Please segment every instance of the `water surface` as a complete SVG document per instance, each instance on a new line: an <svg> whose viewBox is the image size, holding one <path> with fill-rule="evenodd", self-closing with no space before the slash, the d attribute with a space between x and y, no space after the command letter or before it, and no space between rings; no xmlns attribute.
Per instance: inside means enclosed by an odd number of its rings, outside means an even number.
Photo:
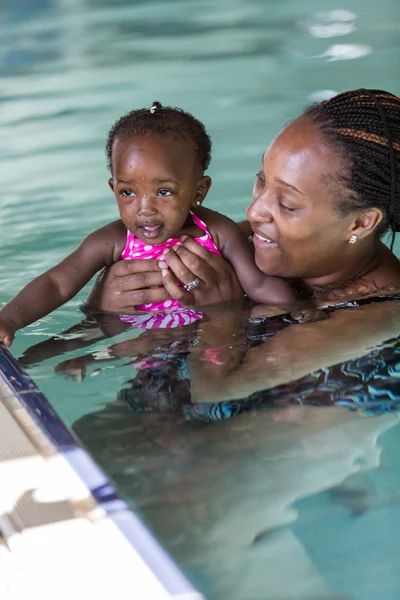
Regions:
<svg viewBox="0 0 400 600"><path fill-rule="evenodd" d="M115 202L108 188L104 144L108 128L123 112L158 101L187 109L205 122L215 144L210 174L215 181L206 203L236 219L243 217L262 152L282 126L310 102L353 87L385 88L399 95L399 3L387 0L378 3L350 0L343 6L331 1L202 0L150 1L69 0L3 1L0 10L0 159L1 206L0 279L3 303L13 296L25 283L72 251L86 234L117 216ZM371 416L345 409L295 406L253 410L221 422L189 421L179 412L166 412L159 378L147 381L147 393L153 387L160 410L132 412L129 402L138 404L141 397L132 357L140 331L127 330L109 342L95 323L89 329L93 343L37 363L30 371L68 426L75 431L199 587L212 599L375 599L396 600L400 595L398 568L399 480L397 415L387 413ZM12 351L16 355L81 321L79 306L87 291L83 291L71 303L19 333ZM94 360L87 367L85 380L80 368L69 381L59 374L59 363L96 352ZM141 353L160 345L185 350L182 340L194 339L186 330L172 339L140 340ZM187 392L174 357L174 399ZM125 343L116 361L101 362L110 344Z"/></svg>

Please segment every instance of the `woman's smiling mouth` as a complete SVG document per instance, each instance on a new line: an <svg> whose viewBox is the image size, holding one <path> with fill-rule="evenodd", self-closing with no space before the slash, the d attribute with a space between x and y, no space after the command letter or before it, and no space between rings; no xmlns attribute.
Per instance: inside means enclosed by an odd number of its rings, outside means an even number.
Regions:
<svg viewBox="0 0 400 600"><path fill-rule="evenodd" d="M268 248L270 249L278 247L278 244L273 240L264 234L260 232L254 231L253 238L253 243L255 247L262 249Z"/></svg>

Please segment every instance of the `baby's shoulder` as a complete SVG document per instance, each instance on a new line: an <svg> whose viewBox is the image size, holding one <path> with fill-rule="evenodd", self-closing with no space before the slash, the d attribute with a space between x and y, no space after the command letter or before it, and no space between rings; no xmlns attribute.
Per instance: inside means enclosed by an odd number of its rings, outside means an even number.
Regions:
<svg viewBox="0 0 400 600"><path fill-rule="evenodd" d="M224 247L226 243L241 241L247 243L247 238L242 232L239 226L230 218L212 209L201 206L194 211L197 216L205 223L215 243L220 250Z"/></svg>
<svg viewBox="0 0 400 600"><path fill-rule="evenodd" d="M122 243L125 245L127 234L127 230L121 219L119 219L105 225L94 232L95 235L101 239L111 242L120 244Z"/></svg>
<svg viewBox="0 0 400 600"><path fill-rule="evenodd" d="M126 245L127 229L121 220L116 220L101 227L89 235L84 241L87 245L93 246L93 249L97 248L101 252L107 257L107 264L110 264L118 260Z"/></svg>
<svg viewBox="0 0 400 600"><path fill-rule="evenodd" d="M193 212L205 223L210 230L219 227L237 229L237 224L233 220L226 216L212 209L205 207L201 206L196 208Z"/></svg>

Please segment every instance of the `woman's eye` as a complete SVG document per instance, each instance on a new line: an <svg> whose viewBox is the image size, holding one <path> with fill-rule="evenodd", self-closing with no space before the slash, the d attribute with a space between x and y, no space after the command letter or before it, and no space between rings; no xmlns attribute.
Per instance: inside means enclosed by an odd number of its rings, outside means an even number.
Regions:
<svg viewBox="0 0 400 600"><path fill-rule="evenodd" d="M281 208L286 211L290 212L294 212L296 209L296 208L291 207L287 205L278 198L278 202Z"/></svg>
<svg viewBox="0 0 400 600"><path fill-rule="evenodd" d="M262 183L260 184L265 185L265 180L261 173L259 172L257 173L256 174L257 182Z"/></svg>
<svg viewBox="0 0 400 600"><path fill-rule="evenodd" d="M171 190L165 189L161 189L158 191L158 195L163 196L161 197L166 197L171 196L173 192Z"/></svg>
<svg viewBox="0 0 400 600"><path fill-rule="evenodd" d="M124 190L122 190L121 195L123 195L125 197L131 197L135 196L135 194L132 190L126 189Z"/></svg>

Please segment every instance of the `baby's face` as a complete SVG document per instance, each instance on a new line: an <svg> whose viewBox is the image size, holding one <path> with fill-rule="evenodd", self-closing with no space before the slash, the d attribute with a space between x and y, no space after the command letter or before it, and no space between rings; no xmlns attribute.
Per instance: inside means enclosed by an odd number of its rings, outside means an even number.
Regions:
<svg viewBox="0 0 400 600"><path fill-rule="evenodd" d="M195 160L193 151L185 141L175 140L169 137L159 137L147 135L139 137L117 138L114 142L112 150L112 170L113 176L109 181L117 200L121 218L125 226L136 236L150 245L160 245L170 238L179 236L191 209L199 198L199 191L203 177Z"/></svg>

